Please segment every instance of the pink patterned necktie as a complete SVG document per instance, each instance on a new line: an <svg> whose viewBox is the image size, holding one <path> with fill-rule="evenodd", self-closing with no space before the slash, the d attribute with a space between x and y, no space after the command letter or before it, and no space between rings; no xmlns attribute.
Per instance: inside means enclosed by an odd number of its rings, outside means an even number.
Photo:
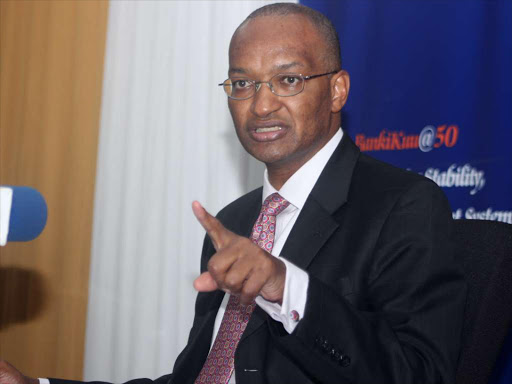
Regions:
<svg viewBox="0 0 512 384"><path fill-rule="evenodd" d="M196 384L201 383L205 383L224 384L228 383L234 368L234 354L242 335L245 330L251 315L256 305L254 302L246 306L241 305L238 296L231 295L228 302L217 336L204 365L195 382ZM261 211L252 231L251 240L261 248L270 253L273 249L276 220L276 216L288 206L289 202L284 199L277 193L274 193L266 198L262 206Z"/></svg>

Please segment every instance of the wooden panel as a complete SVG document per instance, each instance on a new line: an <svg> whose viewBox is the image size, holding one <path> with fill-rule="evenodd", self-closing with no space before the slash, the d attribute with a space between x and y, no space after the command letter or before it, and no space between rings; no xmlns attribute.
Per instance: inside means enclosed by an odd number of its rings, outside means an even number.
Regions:
<svg viewBox="0 0 512 384"><path fill-rule="evenodd" d="M22 1L0 0L0 184L30 185L40 190L47 200L49 214L46 228L40 238L28 243L10 243L0 249L0 356L9 361L27 375L43 377L62 377L79 380L82 376L89 268L93 200L105 41L108 6L108 1Z"/></svg>

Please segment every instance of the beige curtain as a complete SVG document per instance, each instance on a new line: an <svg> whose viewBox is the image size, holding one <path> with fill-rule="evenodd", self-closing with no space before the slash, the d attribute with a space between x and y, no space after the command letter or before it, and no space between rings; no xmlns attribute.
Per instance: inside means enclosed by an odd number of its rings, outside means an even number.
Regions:
<svg viewBox="0 0 512 384"><path fill-rule="evenodd" d="M93 196L95 177L98 129L108 1L17 1L1 0L0 8L0 184L30 185L41 191L47 201L49 211L46 229L37 240L27 243L10 243L0 249L0 357L8 360L28 375L65 377L78 379L82 377L86 307L88 294L89 264Z"/></svg>

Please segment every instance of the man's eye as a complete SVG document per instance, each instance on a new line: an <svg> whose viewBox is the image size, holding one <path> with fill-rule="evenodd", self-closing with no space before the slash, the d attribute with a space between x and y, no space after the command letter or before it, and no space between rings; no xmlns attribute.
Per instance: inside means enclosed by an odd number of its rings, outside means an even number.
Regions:
<svg viewBox="0 0 512 384"><path fill-rule="evenodd" d="M233 87L235 88L242 89L250 87L250 82L246 80L240 79L242 80L236 80L232 82Z"/></svg>
<svg viewBox="0 0 512 384"><path fill-rule="evenodd" d="M283 82L287 85L294 85L299 82L299 78L296 76L286 76L285 78L284 76Z"/></svg>

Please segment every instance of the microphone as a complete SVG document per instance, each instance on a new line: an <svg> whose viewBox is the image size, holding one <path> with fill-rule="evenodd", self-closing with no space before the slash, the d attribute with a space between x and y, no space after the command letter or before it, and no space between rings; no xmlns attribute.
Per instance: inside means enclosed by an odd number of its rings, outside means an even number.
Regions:
<svg viewBox="0 0 512 384"><path fill-rule="evenodd" d="M36 238L43 230L46 224L47 218L47 206L44 198L36 189L25 186L0 186L0 245L3 246L8 242L30 241Z"/></svg>

